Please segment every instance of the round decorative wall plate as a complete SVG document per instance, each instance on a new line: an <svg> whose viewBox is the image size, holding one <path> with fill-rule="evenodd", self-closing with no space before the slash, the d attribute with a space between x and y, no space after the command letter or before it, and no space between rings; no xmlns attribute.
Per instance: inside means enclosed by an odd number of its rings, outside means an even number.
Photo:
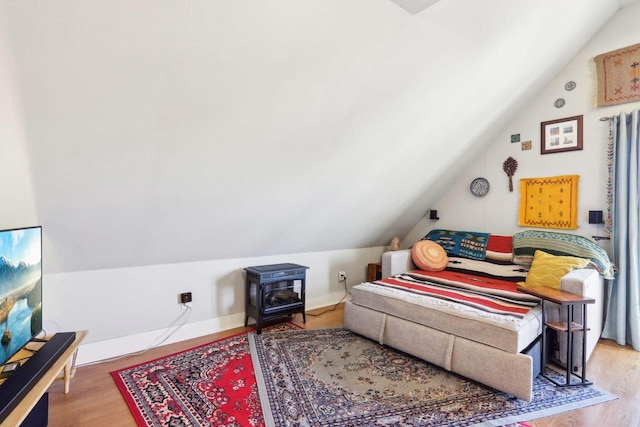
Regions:
<svg viewBox="0 0 640 427"><path fill-rule="evenodd" d="M490 188L490 185L487 179L479 177L473 180L470 185L470 190L473 195L480 197L485 196L488 192Z"/></svg>
<svg viewBox="0 0 640 427"><path fill-rule="evenodd" d="M570 81L565 84L565 90L570 91L576 88L576 82L574 81Z"/></svg>
<svg viewBox="0 0 640 427"><path fill-rule="evenodd" d="M565 100L563 98L558 98L554 103L554 105L556 108L560 108L564 106L565 104Z"/></svg>

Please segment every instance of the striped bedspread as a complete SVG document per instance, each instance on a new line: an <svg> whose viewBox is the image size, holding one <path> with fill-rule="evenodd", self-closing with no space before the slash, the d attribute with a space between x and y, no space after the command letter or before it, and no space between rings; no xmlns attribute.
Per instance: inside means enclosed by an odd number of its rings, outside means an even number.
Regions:
<svg viewBox="0 0 640 427"><path fill-rule="evenodd" d="M413 270L406 273L372 282L378 285L392 288L445 300L452 301L488 312L523 318L529 310L539 304L540 300L536 297L517 291L516 283L492 278L481 277L450 271L428 272L417 270Z"/></svg>

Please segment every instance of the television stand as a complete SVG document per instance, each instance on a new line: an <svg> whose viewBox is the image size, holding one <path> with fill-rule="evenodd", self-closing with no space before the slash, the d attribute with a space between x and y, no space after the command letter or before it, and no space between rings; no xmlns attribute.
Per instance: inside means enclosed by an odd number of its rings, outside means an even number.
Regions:
<svg viewBox="0 0 640 427"><path fill-rule="evenodd" d="M51 384L57 379L60 373L64 371L65 389L68 390L68 382L73 372L75 358L79 345L86 335L87 331L72 332L56 334L27 360L13 375L0 385L0 426L19 426L24 421L46 392ZM22 358L23 350L11 359L16 360ZM39 362L38 354L42 355ZM12 395L19 392L19 396ZM28 383L28 387L23 386Z"/></svg>

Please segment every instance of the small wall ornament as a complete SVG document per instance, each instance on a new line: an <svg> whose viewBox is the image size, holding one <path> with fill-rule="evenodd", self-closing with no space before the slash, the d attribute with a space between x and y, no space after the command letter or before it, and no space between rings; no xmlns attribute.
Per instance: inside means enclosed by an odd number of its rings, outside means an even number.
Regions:
<svg viewBox="0 0 640 427"><path fill-rule="evenodd" d="M513 183L512 178L514 175L517 169L518 165L517 161L513 158L512 157L508 157L503 164L503 169L509 178L509 191L513 193Z"/></svg>
<svg viewBox="0 0 640 427"><path fill-rule="evenodd" d="M490 187L488 180L482 177L478 177L473 180L470 185L470 190L473 195L478 197L482 197L486 195L489 191Z"/></svg>

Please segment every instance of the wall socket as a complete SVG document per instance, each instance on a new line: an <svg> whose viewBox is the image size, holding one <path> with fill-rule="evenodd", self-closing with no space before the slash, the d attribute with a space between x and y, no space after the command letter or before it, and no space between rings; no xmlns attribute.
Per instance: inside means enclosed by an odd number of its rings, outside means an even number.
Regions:
<svg viewBox="0 0 640 427"><path fill-rule="evenodd" d="M179 303L184 304L192 302L192 293L190 292L184 292L179 295Z"/></svg>
<svg viewBox="0 0 640 427"><path fill-rule="evenodd" d="M339 271L338 275L339 279L339 282L346 282L347 278L346 273L345 271Z"/></svg>

